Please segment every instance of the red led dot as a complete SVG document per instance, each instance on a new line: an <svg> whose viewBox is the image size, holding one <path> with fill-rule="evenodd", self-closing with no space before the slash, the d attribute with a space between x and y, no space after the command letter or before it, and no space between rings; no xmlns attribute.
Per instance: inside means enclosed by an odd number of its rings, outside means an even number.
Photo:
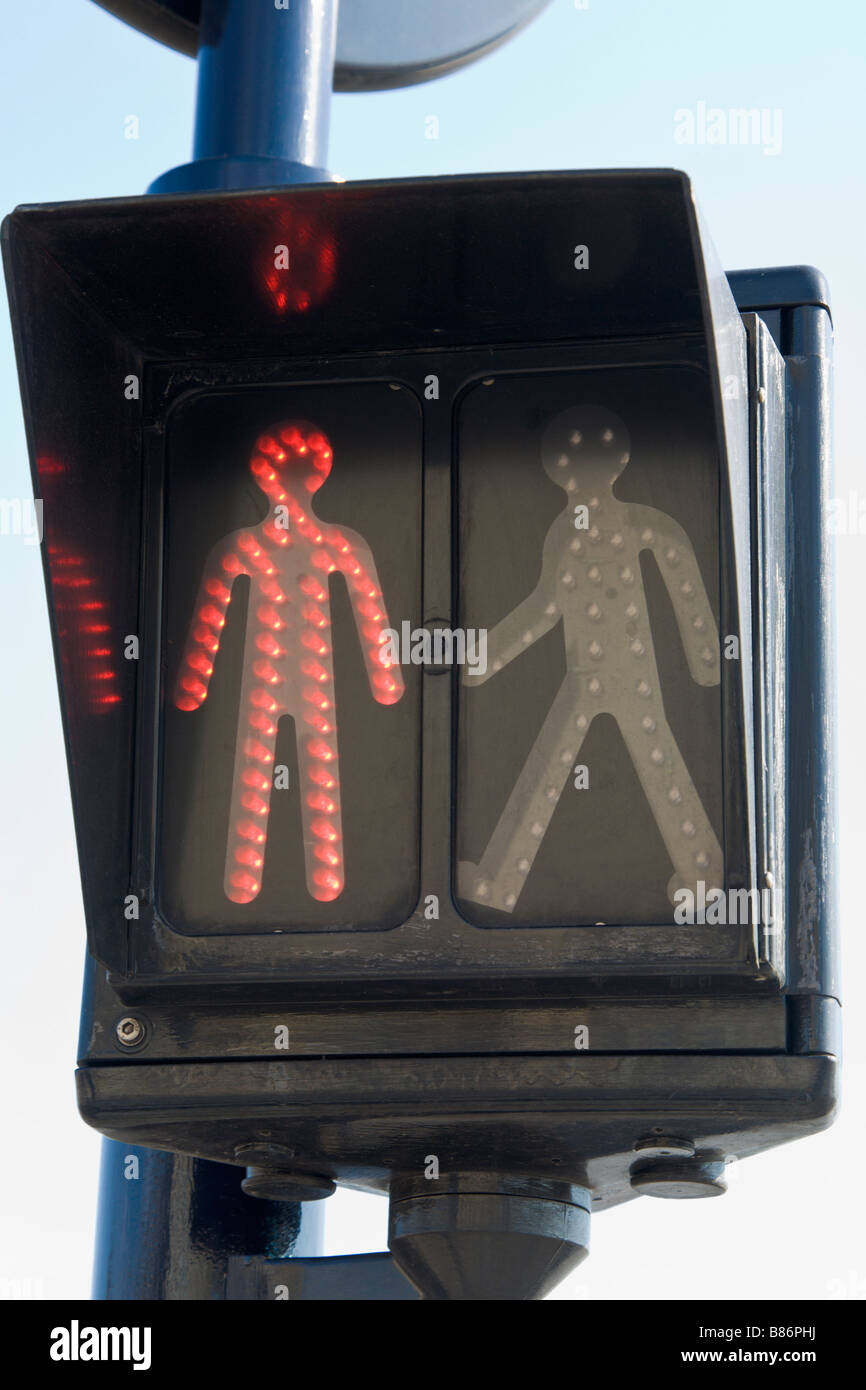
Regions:
<svg viewBox="0 0 866 1390"><path fill-rule="evenodd" d="M200 620L210 627L220 630L225 626L225 615L217 608L213 604L204 606L200 611L199 616Z"/></svg>
<svg viewBox="0 0 866 1390"><path fill-rule="evenodd" d="M301 669L302 673L312 679L322 682L328 680L329 676L327 671L318 663L311 659L304 659L301 663Z"/></svg>
<svg viewBox="0 0 866 1390"><path fill-rule="evenodd" d="M334 749L322 739L311 739L308 745L308 752L310 756L320 761L325 762L333 761L336 755Z"/></svg>
<svg viewBox="0 0 866 1390"><path fill-rule="evenodd" d="M273 696L268 690L261 688L255 688L250 695L250 701L254 706L272 713L276 712L279 706Z"/></svg>
<svg viewBox="0 0 866 1390"><path fill-rule="evenodd" d="M334 732L333 727L322 714L311 711L306 711L303 716L304 722L318 733L322 735L328 735Z"/></svg>
<svg viewBox="0 0 866 1390"><path fill-rule="evenodd" d="M305 575L299 580L299 587L306 596L318 602L323 602L327 597L327 592L319 582L314 577Z"/></svg>
<svg viewBox="0 0 866 1390"><path fill-rule="evenodd" d="M307 603L302 606L302 615L305 620L310 623L313 627L321 629L329 626L328 619L323 611L316 605L312 603Z"/></svg>
<svg viewBox="0 0 866 1390"><path fill-rule="evenodd" d="M196 643L204 648L214 655L219 649L219 641L210 629L202 624L193 629L192 636Z"/></svg>
<svg viewBox="0 0 866 1390"><path fill-rule="evenodd" d="M266 654L275 658L281 657L286 655L285 649L281 647L271 633L259 633L255 639L255 643L258 649Z"/></svg>
<svg viewBox="0 0 866 1390"><path fill-rule="evenodd" d="M250 868L259 869L263 866L263 855L250 846L245 845L236 849L234 857L237 862L245 865Z"/></svg>
<svg viewBox="0 0 866 1390"><path fill-rule="evenodd" d="M259 586L263 594L275 604L284 604L288 602L287 597L280 587L278 583L269 577L261 577L259 580Z"/></svg>
<svg viewBox="0 0 866 1390"><path fill-rule="evenodd" d="M339 852L330 845L325 843L317 843L313 848L314 856L320 861L327 864L332 867L339 867L341 860Z"/></svg>
<svg viewBox="0 0 866 1390"><path fill-rule="evenodd" d="M206 687L202 681L191 675L187 675L182 678L180 683L183 690L200 702L206 697L207 691Z"/></svg>
<svg viewBox="0 0 866 1390"><path fill-rule="evenodd" d="M304 701L312 704L321 711L326 711L332 708L332 703L319 687L311 686L305 686L302 690L302 697Z"/></svg>
<svg viewBox="0 0 866 1390"><path fill-rule="evenodd" d="M262 792L268 790L270 785L268 780L261 772L254 768L248 767L242 772L242 780L247 786Z"/></svg>
<svg viewBox="0 0 866 1390"><path fill-rule="evenodd" d="M315 870L313 876L314 887L312 892L317 901L330 901L339 896L343 886L341 878L331 870Z"/></svg>
<svg viewBox="0 0 866 1390"><path fill-rule="evenodd" d="M261 605L258 610L257 616L261 623L275 631L278 631L286 627L285 621L281 618L276 609L269 605Z"/></svg>
<svg viewBox="0 0 866 1390"><path fill-rule="evenodd" d="M264 713L260 711L256 711L249 718L248 722L250 727L255 729L264 736L273 736L277 731L277 725Z"/></svg>
<svg viewBox="0 0 866 1390"><path fill-rule="evenodd" d="M334 825L325 817L318 817L311 822L310 827L310 831L317 839L326 841L330 843L336 843L340 838L339 833Z"/></svg>
<svg viewBox="0 0 866 1390"><path fill-rule="evenodd" d="M272 754L269 748L254 739L246 739L244 745L244 753L250 759L268 764L272 761Z"/></svg>
<svg viewBox="0 0 866 1390"><path fill-rule="evenodd" d="M277 672L267 660L258 660L253 663L253 672L259 679L263 680L272 685L280 683L282 679Z"/></svg>
<svg viewBox="0 0 866 1390"><path fill-rule="evenodd" d="M260 882L251 874L245 871L239 870L230 875L227 895L233 901L240 903L250 902L260 892Z"/></svg>
<svg viewBox="0 0 866 1390"><path fill-rule="evenodd" d="M212 578L207 581L204 586L205 591L224 606L228 605L231 595L231 590L217 578Z"/></svg>
<svg viewBox="0 0 866 1390"><path fill-rule="evenodd" d="M317 632L306 628L301 634L300 639L301 644L307 649L314 652L321 657L329 654L330 648Z"/></svg>
<svg viewBox="0 0 866 1390"><path fill-rule="evenodd" d="M246 820L237 823L236 830L239 837L256 844L263 844L266 839L266 832L262 827L251 821Z"/></svg>
<svg viewBox="0 0 866 1390"><path fill-rule="evenodd" d="M268 803L259 796L256 792L249 791L242 794L240 800L245 809L258 816L265 816L268 811Z"/></svg>

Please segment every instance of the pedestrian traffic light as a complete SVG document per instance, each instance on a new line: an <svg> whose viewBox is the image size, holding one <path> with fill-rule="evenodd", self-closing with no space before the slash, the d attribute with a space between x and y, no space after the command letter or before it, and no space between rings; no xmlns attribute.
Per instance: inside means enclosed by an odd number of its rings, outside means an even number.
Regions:
<svg viewBox="0 0 866 1390"><path fill-rule="evenodd" d="M246 1166L251 1190L323 1197L337 1181L392 1193L393 1249L421 1283L436 1262L437 1233L478 1201L557 1206L569 1251L584 1250L587 1213L643 1192L681 1196L720 1192L724 1162L823 1126L833 1107L832 760L827 734L828 582L824 533L829 319L823 282L813 271L721 274L683 175L667 172L496 176L116 200L19 209L5 223L4 246L37 497L44 502L45 558L91 953L78 1085L84 1117L110 1136Z"/></svg>
<svg viewBox="0 0 866 1390"><path fill-rule="evenodd" d="M390 607L417 617L420 611L421 551L420 409L410 392L375 383L285 390L198 396L174 411L167 433L165 676L161 813L157 854L160 910L175 930L204 936L220 931L323 929L351 920L355 928L397 927L412 913L418 898L420 688L417 669L407 672L385 652ZM273 417L273 410L296 404L310 419Z"/></svg>

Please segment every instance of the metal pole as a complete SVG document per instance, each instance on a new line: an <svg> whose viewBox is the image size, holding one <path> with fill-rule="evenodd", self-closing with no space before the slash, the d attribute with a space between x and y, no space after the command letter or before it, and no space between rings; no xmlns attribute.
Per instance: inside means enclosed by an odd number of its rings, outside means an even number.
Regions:
<svg viewBox="0 0 866 1390"><path fill-rule="evenodd" d="M149 193L216 191L330 180L326 168L330 101L336 42L338 0L202 0L196 117L193 161L161 176L148 188ZM323 1203L270 1202L241 1193L242 1168L103 1140L93 1288L95 1299L225 1299L229 1260L234 1256L305 1257L321 1255L324 1217Z"/></svg>
<svg viewBox="0 0 866 1390"><path fill-rule="evenodd" d="M336 43L338 0L288 0L282 5L269 0L202 0L193 161L159 177L149 188L150 193L226 190L330 180L326 170L330 103Z"/></svg>
<svg viewBox="0 0 866 1390"><path fill-rule="evenodd" d="M232 1257L266 1257L271 1259L318 1256L321 1252L325 1204L268 1201L244 1196L240 1186L243 1168L107 1140L103 1141L92 1297L101 1300L224 1300Z"/></svg>

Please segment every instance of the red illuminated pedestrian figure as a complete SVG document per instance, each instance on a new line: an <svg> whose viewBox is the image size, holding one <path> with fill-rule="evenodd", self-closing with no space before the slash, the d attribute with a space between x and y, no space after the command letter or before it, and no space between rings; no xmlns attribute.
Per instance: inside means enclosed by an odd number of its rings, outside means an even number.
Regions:
<svg viewBox="0 0 866 1390"><path fill-rule="evenodd" d="M238 530L215 544L206 562L174 696L178 709L193 712L205 702L235 578L246 574L251 582L225 872L225 894L236 903L250 903L261 891L279 717L292 715L296 730L307 889L313 898L323 902L335 900L345 886L329 586L329 576L337 570L346 578L373 698L383 706L398 702L405 690L401 674L382 649L389 623L372 551L357 532L317 521L311 500L332 470L332 447L323 433L305 421L294 421L276 426L258 439L249 465L254 479L270 503L268 517L257 526Z"/></svg>
<svg viewBox="0 0 866 1390"><path fill-rule="evenodd" d="M649 506L618 500L612 488L631 457L628 431L617 415L599 407L580 407L563 412L551 422L542 440L542 463L549 477L564 490L567 500L545 538L540 578L535 590L489 633L487 674L464 677L468 686L489 679L563 620L566 674L479 864L460 863L457 882L462 896L504 911L513 911L565 787L570 784L579 750L596 715L606 713L615 718L675 871L667 889L672 902L677 888L723 887L723 853L666 717L639 557L644 550L653 552L671 600L692 681L705 687L720 684L719 634L691 542L682 527L670 515Z"/></svg>

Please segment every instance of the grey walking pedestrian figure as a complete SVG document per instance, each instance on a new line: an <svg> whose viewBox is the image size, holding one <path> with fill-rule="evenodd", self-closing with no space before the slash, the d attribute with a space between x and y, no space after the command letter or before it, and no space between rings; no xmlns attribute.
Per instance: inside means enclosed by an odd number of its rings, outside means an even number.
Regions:
<svg viewBox="0 0 866 1390"><path fill-rule="evenodd" d="M682 527L668 514L646 505L619 501L612 488L629 461L631 449L627 428L616 414L600 407L576 407L555 416L543 435L541 455L546 474L565 491L567 501L545 538L540 579L534 591L489 632L487 673L463 678L468 685L484 683L562 620L567 672L479 864L460 863L457 890L465 898L508 912L513 912L595 716L604 713L615 718L674 869L667 889L672 902L678 888L724 887L723 852L666 718L639 558L642 550L652 550L669 594L692 680L705 687L720 684L719 634L692 545Z"/></svg>

